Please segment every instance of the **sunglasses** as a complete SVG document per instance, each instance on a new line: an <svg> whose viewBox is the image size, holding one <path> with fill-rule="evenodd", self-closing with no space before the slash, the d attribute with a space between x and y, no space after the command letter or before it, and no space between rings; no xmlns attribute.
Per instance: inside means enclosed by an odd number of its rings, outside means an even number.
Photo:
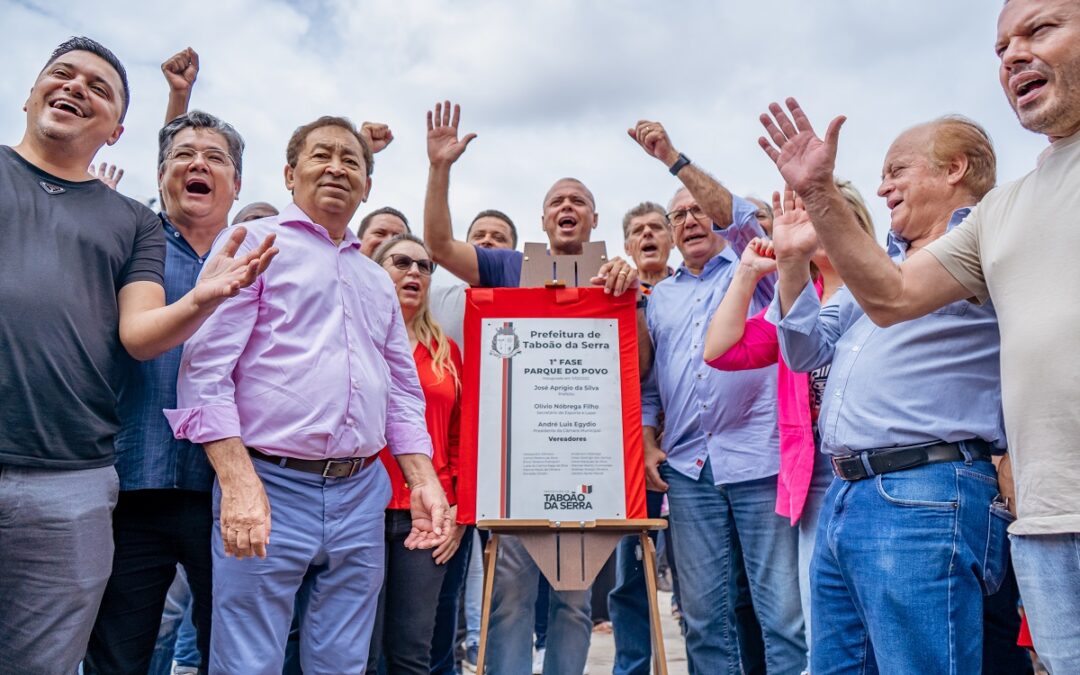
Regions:
<svg viewBox="0 0 1080 675"><path fill-rule="evenodd" d="M414 259L407 255L403 254L390 254L389 261L398 270L409 271L414 263L417 267L418 271L422 274L428 276L432 275L436 268L436 264L431 259Z"/></svg>

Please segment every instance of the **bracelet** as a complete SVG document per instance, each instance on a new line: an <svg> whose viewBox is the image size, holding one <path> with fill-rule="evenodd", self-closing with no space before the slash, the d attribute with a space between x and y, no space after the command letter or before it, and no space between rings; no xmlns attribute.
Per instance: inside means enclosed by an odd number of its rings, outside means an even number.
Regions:
<svg viewBox="0 0 1080 675"><path fill-rule="evenodd" d="M691 160L684 154L680 152L677 161L669 168L669 172L674 176L678 174L683 168L691 163Z"/></svg>

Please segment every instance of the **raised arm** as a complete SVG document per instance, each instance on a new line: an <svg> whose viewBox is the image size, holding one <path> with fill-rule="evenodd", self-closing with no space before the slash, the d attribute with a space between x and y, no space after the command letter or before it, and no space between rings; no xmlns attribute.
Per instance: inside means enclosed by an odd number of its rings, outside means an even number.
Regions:
<svg viewBox="0 0 1080 675"><path fill-rule="evenodd" d="M123 286L118 295L120 340L130 355L139 360L148 360L186 341L225 300L236 295L243 288L250 286L265 269L278 251L273 245L274 236L270 235L258 246L240 255L236 255L246 236L245 228L239 227L233 230L215 255L206 263L195 287L176 302L166 305L164 289L158 284L147 281L137 281Z"/></svg>
<svg viewBox="0 0 1080 675"><path fill-rule="evenodd" d="M698 204L715 223L723 227L732 221L732 194L714 178L694 164L690 162L677 171L676 176L690 192ZM628 134L651 156L659 160L670 170L679 159L681 153L674 148L663 125L655 121L642 120L637 123L634 128L628 129Z"/></svg>
<svg viewBox="0 0 1080 675"><path fill-rule="evenodd" d="M89 165L88 172L110 188L116 191L118 185L124 174L124 170L116 166L102 161L100 165L96 170L93 164Z"/></svg>
<svg viewBox="0 0 1080 675"><path fill-rule="evenodd" d="M767 364L748 365L760 361L751 352L755 351L745 340L749 308L760 279L777 270L771 243L764 239L754 239L745 248L732 280L709 324L704 345L704 360L715 367L737 369L742 363L748 368L762 367ZM771 332L773 336L770 345L765 345L773 364L776 360L775 330ZM727 357L723 364L714 363L722 357ZM735 350L739 354L728 354Z"/></svg>
<svg viewBox="0 0 1080 675"><path fill-rule="evenodd" d="M170 90L165 119L165 125L188 111L192 89L199 71L199 56L190 46L171 57L162 64L161 68Z"/></svg>
<svg viewBox="0 0 1080 675"><path fill-rule="evenodd" d="M786 181L802 198L831 262L859 304L875 323L885 326L924 315L940 307L971 295L932 255L920 250L898 267L860 226L834 182L833 177L840 127L846 119L841 115L830 122L823 141L816 135L807 117L795 99L789 97L786 101L790 116L776 102L769 105L770 114L762 114L760 118L769 138L759 137L759 144L774 162Z"/></svg>
<svg viewBox="0 0 1080 675"><path fill-rule="evenodd" d="M477 134L471 133L458 140L458 125L460 117L460 106L455 104L452 109L449 101L436 104L434 111L427 112L427 148L430 164L424 210L424 238L434 260L460 279L471 285L479 285L480 279L476 250L472 245L454 238L448 199L450 169Z"/></svg>

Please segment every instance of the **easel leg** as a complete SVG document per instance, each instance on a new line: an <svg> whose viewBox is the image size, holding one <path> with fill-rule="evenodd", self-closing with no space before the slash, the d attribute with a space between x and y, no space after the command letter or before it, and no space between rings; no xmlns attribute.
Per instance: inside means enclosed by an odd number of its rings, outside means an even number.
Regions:
<svg viewBox="0 0 1080 675"><path fill-rule="evenodd" d="M477 661L477 674L484 675L488 632L490 621L490 614L499 536L500 535L492 533L485 549L484 556L485 560L480 633Z"/></svg>
<svg viewBox="0 0 1080 675"><path fill-rule="evenodd" d="M650 620L654 673L658 675L668 675L662 628L657 596L657 572L655 558L655 548L652 541L647 532L641 532L640 538L647 590L649 597Z"/></svg>

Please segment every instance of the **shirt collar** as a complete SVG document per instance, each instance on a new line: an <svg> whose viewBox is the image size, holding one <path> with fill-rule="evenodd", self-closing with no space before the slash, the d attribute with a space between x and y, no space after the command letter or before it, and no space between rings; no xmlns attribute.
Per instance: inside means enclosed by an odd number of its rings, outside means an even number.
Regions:
<svg viewBox="0 0 1080 675"><path fill-rule="evenodd" d="M283 209L278 217L278 225L301 227L319 235L331 243L334 243L325 227L316 223L295 203L291 203ZM359 239L351 228L346 227L342 244L350 247L359 248L361 244Z"/></svg>
<svg viewBox="0 0 1080 675"><path fill-rule="evenodd" d="M906 240L891 230L889 230L887 240L887 251L890 257L905 256L910 246L910 242ZM966 218L973 207L962 207L955 210L952 214L946 229L946 233L951 230Z"/></svg>
<svg viewBox="0 0 1080 675"><path fill-rule="evenodd" d="M726 245L722 250L705 264L700 275L696 275L696 278L704 278L710 276L724 264L738 263L738 258L735 254L730 245ZM695 277L684 264L682 262L674 274L675 278L677 279L685 275Z"/></svg>
<svg viewBox="0 0 1080 675"><path fill-rule="evenodd" d="M164 211L160 211L158 215L165 233L167 242L178 247L182 251L186 254L200 261L205 260L205 256L200 256L191 246L186 240L181 232L171 222Z"/></svg>

